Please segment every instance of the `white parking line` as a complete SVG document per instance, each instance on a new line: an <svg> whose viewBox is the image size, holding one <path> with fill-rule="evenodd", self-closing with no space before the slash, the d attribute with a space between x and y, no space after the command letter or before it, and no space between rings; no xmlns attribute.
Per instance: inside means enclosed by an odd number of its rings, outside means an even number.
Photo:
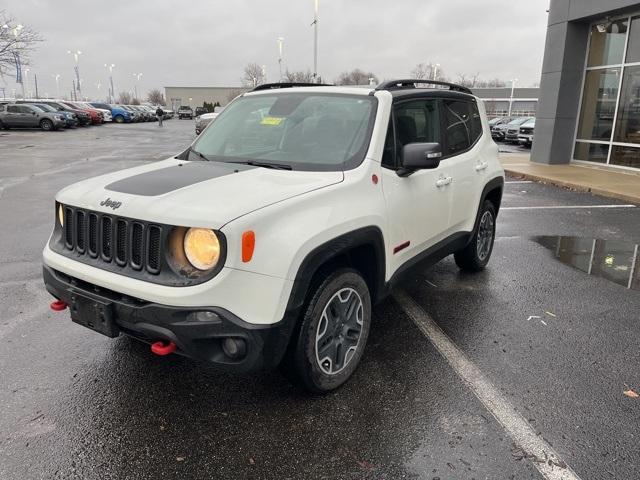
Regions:
<svg viewBox="0 0 640 480"><path fill-rule="evenodd" d="M449 338L426 312L404 291L397 291L392 295L395 299L421 331L432 343L457 374L502 426L514 442L523 452L523 457L529 459L542 476L548 480L579 480L578 476L562 459L559 455L531 426L513 407L499 391L490 382L484 375Z"/></svg>
<svg viewBox="0 0 640 480"><path fill-rule="evenodd" d="M526 184L535 183L532 181L507 181L504 183L509 184Z"/></svg>
<svg viewBox="0 0 640 480"><path fill-rule="evenodd" d="M510 207L501 207L500 210L533 210L556 209L604 209L627 208L637 208L636 205L626 204L628 205L571 205L563 206L565 205L557 206L532 206Z"/></svg>

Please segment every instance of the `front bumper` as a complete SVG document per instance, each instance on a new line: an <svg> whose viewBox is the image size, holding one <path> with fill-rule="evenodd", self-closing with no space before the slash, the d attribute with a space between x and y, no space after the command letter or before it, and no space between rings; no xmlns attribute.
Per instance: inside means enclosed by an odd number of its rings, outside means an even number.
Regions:
<svg viewBox="0 0 640 480"><path fill-rule="evenodd" d="M520 144L531 144L533 141L533 135L522 135L522 134L518 136L518 140Z"/></svg>
<svg viewBox="0 0 640 480"><path fill-rule="evenodd" d="M112 317L122 333L148 343L159 341L170 341L175 343L178 354L209 363L228 371L243 372L275 367L280 363L288 345L298 312L288 311L279 323L268 325L248 324L221 307L177 307L151 303L109 290L65 274L45 265L43 269L43 276L46 289L56 298L63 301L72 309L77 295L110 305L112 312ZM242 358L232 359L225 354L222 348L222 343L226 338L243 339L246 345L246 354Z"/></svg>

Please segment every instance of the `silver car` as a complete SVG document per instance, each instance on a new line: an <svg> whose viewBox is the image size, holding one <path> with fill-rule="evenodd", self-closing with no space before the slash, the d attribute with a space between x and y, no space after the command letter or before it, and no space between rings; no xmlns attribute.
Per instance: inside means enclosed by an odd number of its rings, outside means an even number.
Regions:
<svg viewBox="0 0 640 480"><path fill-rule="evenodd" d="M45 131L56 130L65 127L65 118L62 114L55 112L49 112L32 105L16 104L5 104L0 106L0 128L8 129L11 128L40 128Z"/></svg>

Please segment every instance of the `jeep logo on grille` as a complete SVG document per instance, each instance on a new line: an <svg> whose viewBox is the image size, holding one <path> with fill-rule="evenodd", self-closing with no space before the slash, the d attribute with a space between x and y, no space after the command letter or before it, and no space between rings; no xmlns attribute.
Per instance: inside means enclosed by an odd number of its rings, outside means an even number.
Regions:
<svg viewBox="0 0 640 480"><path fill-rule="evenodd" d="M107 199L101 202L100 205L101 206L109 207L115 210L121 206L123 204L120 202L114 201L109 198L107 198Z"/></svg>

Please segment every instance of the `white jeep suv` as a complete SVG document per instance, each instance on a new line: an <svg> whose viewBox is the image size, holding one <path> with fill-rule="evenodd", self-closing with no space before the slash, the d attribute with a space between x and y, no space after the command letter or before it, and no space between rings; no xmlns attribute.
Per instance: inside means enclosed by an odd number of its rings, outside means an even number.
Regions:
<svg viewBox="0 0 640 480"><path fill-rule="evenodd" d="M153 352L160 355L176 353L238 371L279 366L292 378L312 392L323 393L339 387L352 375L363 355L371 323L372 306L387 294L411 266L432 264L453 253L458 267L475 272L485 267L491 254L504 177L481 101L462 86L421 80L390 81L371 89L295 84L263 85L235 99L185 152L163 161L88 179L61 190L56 197L55 229L44 251L44 279L48 290L57 300L50 305L56 310L70 309L72 321L114 338L123 333L150 343Z"/></svg>

